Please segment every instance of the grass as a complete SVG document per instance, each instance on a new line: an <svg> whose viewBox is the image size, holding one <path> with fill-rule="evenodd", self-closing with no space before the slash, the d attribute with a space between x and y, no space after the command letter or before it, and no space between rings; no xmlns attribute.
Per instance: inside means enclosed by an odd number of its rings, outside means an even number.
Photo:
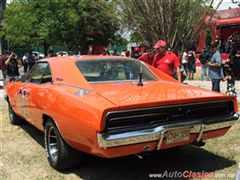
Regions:
<svg viewBox="0 0 240 180"><path fill-rule="evenodd" d="M231 177L222 179L234 179L237 171L237 163L240 162L240 140L239 136L240 128L240 122L237 122L225 136L219 138L208 140L205 146L201 148L188 145L182 147L159 151L153 153L149 156L140 159L135 156L131 156L113 159L104 159L91 156L87 156L82 164L77 168L62 172L57 172L49 166L44 148L43 134L33 127L27 124L20 126L14 126L9 124L6 102L2 100L1 119L1 157L0 162L1 168L0 175L0 179L5 180L25 179L38 180L48 179L53 180L58 179L63 180L68 179L72 180L77 179L101 180L102 179L149 179L149 173L162 173L167 170L169 172L191 170L197 172L205 171L206 172L214 172L221 175L230 175Z"/></svg>

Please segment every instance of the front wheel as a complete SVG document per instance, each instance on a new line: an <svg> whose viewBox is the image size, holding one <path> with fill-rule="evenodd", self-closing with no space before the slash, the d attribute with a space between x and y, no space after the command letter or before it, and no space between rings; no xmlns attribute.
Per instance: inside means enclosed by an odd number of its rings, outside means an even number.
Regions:
<svg viewBox="0 0 240 180"><path fill-rule="evenodd" d="M15 112L13 110L11 105L10 104L9 102L8 104L8 111L9 115L10 123L14 125L20 125L24 123L24 120L17 116Z"/></svg>
<svg viewBox="0 0 240 180"><path fill-rule="evenodd" d="M45 148L46 150L49 163L54 169L59 170L64 170L75 167L75 166L79 165L82 157L82 154L68 145L61 136L55 124L51 121L47 121L45 128L44 134Z"/></svg>

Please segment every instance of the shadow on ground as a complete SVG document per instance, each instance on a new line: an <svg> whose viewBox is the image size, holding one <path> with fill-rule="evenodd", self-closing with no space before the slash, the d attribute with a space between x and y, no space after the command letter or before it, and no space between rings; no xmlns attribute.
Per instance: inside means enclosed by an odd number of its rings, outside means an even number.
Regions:
<svg viewBox="0 0 240 180"><path fill-rule="evenodd" d="M175 171L182 172L186 171L201 172L203 171L208 172L212 172L226 168L236 164L236 162L222 157L212 153L202 148L195 147L190 145L180 147L167 150L163 150L154 152L147 156L142 159L137 158L137 156L129 156L121 158L109 159L100 158L92 156L85 156L85 157L82 163L79 167L60 173L67 174L73 173L82 178L88 180L100 180L102 179L107 180L120 179L118 180L127 179L131 180L134 179L149 179L149 173L163 173L166 171L175 173ZM25 131L44 149L43 133L38 130L34 127L28 124L26 124L21 127ZM181 179L180 177L175 179Z"/></svg>

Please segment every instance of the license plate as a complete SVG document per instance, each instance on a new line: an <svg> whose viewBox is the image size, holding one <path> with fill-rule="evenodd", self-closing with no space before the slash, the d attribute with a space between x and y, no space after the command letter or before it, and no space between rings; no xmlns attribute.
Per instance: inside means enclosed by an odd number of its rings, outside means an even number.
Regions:
<svg viewBox="0 0 240 180"><path fill-rule="evenodd" d="M171 130L166 133L166 143L169 144L180 142L187 141L190 139L190 129L179 129L177 130Z"/></svg>

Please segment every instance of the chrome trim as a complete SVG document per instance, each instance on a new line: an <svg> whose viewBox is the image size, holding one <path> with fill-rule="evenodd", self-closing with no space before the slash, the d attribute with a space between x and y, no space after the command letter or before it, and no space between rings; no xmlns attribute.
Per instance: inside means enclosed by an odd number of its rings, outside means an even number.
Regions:
<svg viewBox="0 0 240 180"><path fill-rule="evenodd" d="M180 129L191 128L190 133L195 133L199 134L197 140L201 140L204 132L230 127L236 122L239 117L239 113L235 113L233 116L233 120L223 122L219 122L211 124L206 124L200 121L201 120L195 121L185 122L166 125L159 126L155 128L149 129L130 132L121 133L119 134L107 135L99 133L97 133L97 137L99 146L103 148L113 147L127 145L146 142L155 141L159 140L158 141L157 149L160 149L163 140L167 131L172 130Z"/></svg>
<svg viewBox="0 0 240 180"><path fill-rule="evenodd" d="M61 85L75 88L80 89L82 90L91 92L95 92L95 90L94 90L83 88L79 86L69 84L65 83L57 82L53 82L53 84L57 84Z"/></svg>
<svg viewBox="0 0 240 180"><path fill-rule="evenodd" d="M83 96L91 93L91 91L88 91L86 90L81 89L73 94L76 96Z"/></svg>
<svg viewBox="0 0 240 180"><path fill-rule="evenodd" d="M49 131L47 131L47 140L46 142L48 153L54 160L55 162L57 159L59 154L58 149L58 144L57 137L55 131L53 127L50 127Z"/></svg>

